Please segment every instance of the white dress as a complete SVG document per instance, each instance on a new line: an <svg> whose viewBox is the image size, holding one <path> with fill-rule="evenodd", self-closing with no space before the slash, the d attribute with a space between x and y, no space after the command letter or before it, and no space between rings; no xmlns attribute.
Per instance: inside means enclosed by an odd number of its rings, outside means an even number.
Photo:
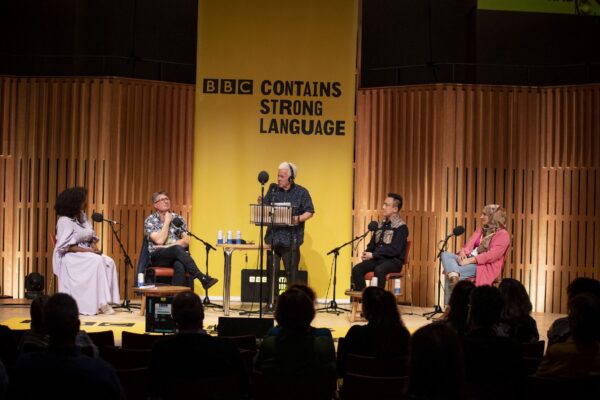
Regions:
<svg viewBox="0 0 600 400"><path fill-rule="evenodd" d="M111 257L90 252L68 252L69 246L76 245L89 248L91 244L98 241L90 223L84 213L83 222L79 222L76 218L60 217L57 223L56 234L56 243L53 256L53 270L58 279L58 291L69 294L76 300L80 314L91 315L97 314L101 306L108 304L120 304L119 283L115 263Z"/></svg>

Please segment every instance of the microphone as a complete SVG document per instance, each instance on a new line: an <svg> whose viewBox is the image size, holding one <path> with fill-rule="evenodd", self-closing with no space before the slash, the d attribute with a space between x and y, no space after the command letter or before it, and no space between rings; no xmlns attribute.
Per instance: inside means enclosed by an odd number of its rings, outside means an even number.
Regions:
<svg viewBox="0 0 600 400"><path fill-rule="evenodd" d="M371 221L368 225L368 231L369 231L373 232L377 230L379 224L375 221Z"/></svg>
<svg viewBox="0 0 600 400"><path fill-rule="evenodd" d="M276 196L276 191L278 186L277 183L271 183L268 189L268 193L270 193L271 197L270 196L271 201L271 205L276 202L277 202L275 198Z"/></svg>
<svg viewBox="0 0 600 400"><path fill-rule="evenodd" d="M202 242L206 246L212 250L216 250L213 246L196 236L191 232L187 230L182 228L184 224L183 218L177 217L173 219L171 223L177 228L181 229L182 230L186 233Z"/></svg>
<svg viewBox="0 0 600 400"><path fill-rule="evenodd" d="M95 212L92 215L92 220L99 223L103 222L107 222L113 224L120 224L122 223L110 219L104 218L103 214Z"/></svg>
<svg viewBox="0 0 600 400"><path fill-rule="evenodd" d="M180 217L176 217L170 222L177 228L182 228L183 224L184 226L184 221Z"/></svg>
<svg viewBox="0 0 600 400"><path fill-rule="evenodd" d="M465 231L465 228L462 226L457 226L453 229L452 233L448 234L445 239L446 240L453 236L458 236L462 235Z"/></svg>
<svg viewBox="0 0 600 400"><path fill-rule="evenodd" d="M368 225L367 229L361 237L363 238L367 236L369 232L374 232L377 230L378 226L379 225L377 221L371 221Z"/></svg>
<svg viewBox="0 0 600 400"><path fill-rule="evenodd" d="M268 172L264 171L260 171L258 175L258 181L262 184L264 185L269 179L269 175Z"/></svg>

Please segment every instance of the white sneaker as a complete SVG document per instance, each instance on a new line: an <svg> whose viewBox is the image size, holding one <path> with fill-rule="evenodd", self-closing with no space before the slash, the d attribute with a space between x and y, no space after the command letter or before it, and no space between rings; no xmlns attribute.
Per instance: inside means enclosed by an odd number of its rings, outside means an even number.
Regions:
<svg viewBox="0 0 600 400"><path fill-rule="evenodd" d="M108 304L107 304L100 306L100 310L103 314L110 315L111 315L115 313L114 309Z"/></svg>

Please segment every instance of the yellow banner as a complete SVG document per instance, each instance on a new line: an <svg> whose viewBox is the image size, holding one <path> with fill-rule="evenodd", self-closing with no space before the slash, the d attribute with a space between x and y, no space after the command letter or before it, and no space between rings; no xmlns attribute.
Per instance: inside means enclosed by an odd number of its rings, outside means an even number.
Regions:
<svg viewBox="0 0 600 400"><path fill-rule="evenodd" d="M259 227L250 224L250 204L255 203L262 190L256 176L263 169L271 175L268 184L276 181L278 164L286 160L298 166L296 182L310 191L316 213L305 225L304 243L301 247L300 270L308 270L309 282L321 299L325 297L331 277L332 256L325 253L352 237L353 162L357 11L357 0L226 0L200 0L199 4L192 229L213 243L217 242L217 231L240 231L243 239L259 242ZM231 296L240 296L240 269L258 267L257 251L236 251L233 255ZM351 248L345 248L338 260L338 299L349 286ZM222 294L224 252L219 249L210 259L210 273L221 280L211 291L214 297ZM191 247L194 258L204 264L203 246L196 244Z"/></svg>

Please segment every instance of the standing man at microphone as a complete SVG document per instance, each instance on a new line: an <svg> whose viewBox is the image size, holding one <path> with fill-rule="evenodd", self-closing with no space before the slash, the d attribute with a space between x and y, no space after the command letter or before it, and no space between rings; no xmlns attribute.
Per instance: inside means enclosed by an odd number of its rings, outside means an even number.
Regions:
<svg viewBox="0 0 600 400"><path fill-rule="evenodd" d="M393 193L389 193L384 201L382 209L382 216L385 218L379 223L375 232L372 236L370 242L361 257L363 261L352 268L352 285L354 290L361 291L366 287L364 275L369 272L374 271L378 287L384 288L386 274L394 272L401 272L405 259L405 253L407 240L409 231L405 221L400 217L399 213L403 204L403 200L400 195Z"/></svg>
<svg viewBox="0 0 600 400"><path fill-rule="evenodd" d="M151 266L172 266L174 270L172 284L178 286L185 286L185 272L192 277L200 281L204 289L208 289L216 283L217 279L203 274L198 268L188 251L190 239L186 232L185 222L181 216L171 211L170 199L167 193L163 191L159 191L152 194L152 201L155 211L144 221L145 233L148 238L148 248L150 255ZM177 223L172 223L177 219Z"/></svg>
<svg viewBox="0 0 600 400"><path fill-rule="evenodd" d="M278 168L277 184L272 184L264 200L265 204L282 203L290 203L293 208L292 220L294 226L286 226L268 227L265 237L265 242L272 245L275 257L274 264L278 271L282 259L288 278L288 285L297 281L298 268L300 257L300 248L304 240L304 223L313 216L315 212L314 206L309 191L305 188L295 183L298 171L296 165L287 161L281 163ZM272 261L268 256L267 268L268 276L271 276Z"/></svg>

